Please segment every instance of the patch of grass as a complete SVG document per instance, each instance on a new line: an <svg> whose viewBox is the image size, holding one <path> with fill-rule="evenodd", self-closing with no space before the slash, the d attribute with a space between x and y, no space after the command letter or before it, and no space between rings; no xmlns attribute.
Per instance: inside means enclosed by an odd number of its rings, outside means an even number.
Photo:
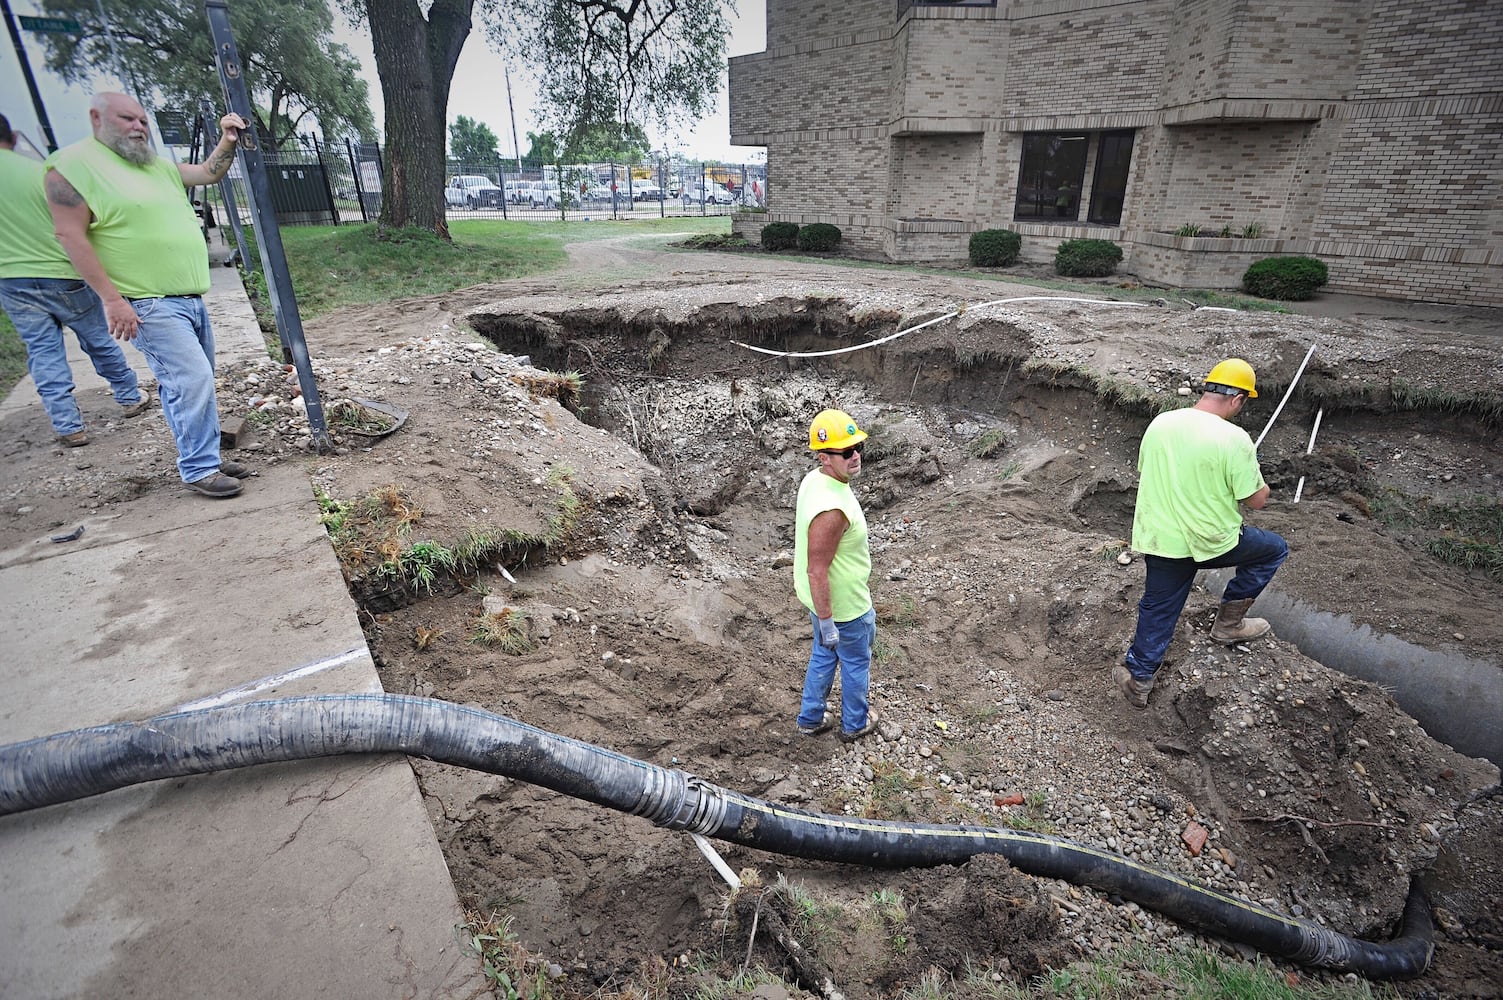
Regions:
<svg viewBox="0 0 1503 1000"><path fill-rule="evenodd" d="M1129 549L1129 543L1122 539L1118 539L1102 543L1093 550L1093 555L1098 559L1105 561L1115 560L1121 553Z"/></svg>
<svg viewBox="0 0 1503 1000"><path fill-rule="evenodd" d="M1186 400L1171 392L1156 393L1143 386L1077 365L1040 358L1029 358L1022 364L1023 371L1035 381L1049 387L1073 387L1088 390L1104 405L1150 416L1186 405Z"/></svg>
<svg viewBox="0 0 1503 1000"><path fill-rule="evenodd" d="M1007 447L1008 441L1004 430L999 427L989 429L970 442L966 449L972 456L982 459L994 458Z"/></svg>
<svg viewBox="0 0 1503 1000"><path fill-rule="evenodd" d="M477 913L469 912L465 923L454 928L464 954L481 959L484 977L493 984L495 996L500 1000L549 1000L551 994L544 964L530 956L512 928L512 917L495 914L482 918Z"/></svg>
<svg viewBox="0 0 1503 1000"><path fill-rule="evenodd" d="M511 379L535 398L550 398L556 400L564 407L573 410L578 408L585 377L580 372L572 371L557 373L545 371L529 371L512 373Z"/></svg>
<svg viewBox="0 0 1503 1000"><path fill-rule="evenodd" d="M487 646L509 655L520 655L537 650L537 643L531 636L528 613L520 608L508 607L498 612L480 615L470 641Z"/></svg>
<svg viewBox="0 0 1503 1000"><path fill-rule="evenodd" d="M872 644L871 653L871 660L874 665L883 666L893 663L900 663L906 660L906 655L901 647L886 639L883 632L878 631Z"/></svg>
<svg viewBox="0 0 1503 1000"><path fill-rule="evenodd" d="M1412 536L1431 555L1445 563L1469 571L1480 571L1494 580L1503 581L1503 503L1494 497L1481 494L1455 504L1442 504L1423 499L1417 501L1395 490L1388 489L1371 498L1367 506L1372 517L1401 536Z"/></svg>
<svg viewBox="0 0 1503 1000"><path fill-rule="evenodd" d="M649 237L692 232L730 231L728 218L673 218L609 222L519 222L495 220L458 220L450 223L451 244L424 230L390 230L378 236L375 224L285 227L281 233L301 317L307 320L343 307L428 295L555 270L567 263L567 243L635 235ZM247 235L254 275L249 281L264 328L272 328L270 300L260 275L258 249Z"/></svg>
<svg viewBox="0 0 1503 1000"><path fill-rule="evenodd" d="M27 373L25 347L18 333L4 312L0 310L0 397L14 388Z"/></svg>
<svg viewBox="0 0 1503 1000"><path fill-rule="evenodd" d="M329 427L334 430L350 432L370 436L379 436L393 427L397 419L384 413L373 410L351 400L338 400L327 409Z"/></svg>
<svg viewBox="0 0 1503 1000"><path fill-rule="evenodd" d="M906 630L916 627L920 622L916 604L912 596L905 594L901 594L891 600L876 602L874 607L877 623L887 627Z"/></svg>

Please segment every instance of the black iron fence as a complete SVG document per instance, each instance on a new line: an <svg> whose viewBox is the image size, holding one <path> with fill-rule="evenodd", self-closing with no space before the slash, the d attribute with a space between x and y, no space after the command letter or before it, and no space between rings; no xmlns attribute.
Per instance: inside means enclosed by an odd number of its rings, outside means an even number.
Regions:
<svg viewBox="0 0 1503 1000"><path fill-rule="evenodd" d="M764 165L671 161L581 163L564 165L512 160L448 161L443 194L448 218L577 221L602 218L632 218L727 214L767 209L769 195ZM282 225L327 224L375 221L381 209L383 169L378 145L347 141L336 147L310 139L264 155L276 217ZM242 219L248 220L248 193L237 164L227 178Z"/></svg>

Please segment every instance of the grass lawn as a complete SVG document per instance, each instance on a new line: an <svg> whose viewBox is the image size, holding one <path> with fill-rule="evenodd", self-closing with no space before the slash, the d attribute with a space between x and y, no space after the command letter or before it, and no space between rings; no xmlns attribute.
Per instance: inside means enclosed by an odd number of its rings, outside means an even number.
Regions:
<svg viewBox="0 0 1503 1000"><path fill-rule="evenodd" d="M305 320L342 307L436 294L466 287L542 273L559 268L567 261L566 244L579 241L673 233L729 232L729 217L675 218L628 221L558 222L517 222L494 220L469 220L450 223L452 243L446 243L422 230L401 230L381 242L371 238L375 226L362 224L333 227L287 227L280 231L301 315ZM253 259L257 257L252 234L246 234Z"/></svg>
<svg viewBox="0 0 1503 1000"><path fill-rule="evenodd" d="M0 393L4 393L13 388L26 373L26 352L18 334L6 315L0 310Z"/></svg>

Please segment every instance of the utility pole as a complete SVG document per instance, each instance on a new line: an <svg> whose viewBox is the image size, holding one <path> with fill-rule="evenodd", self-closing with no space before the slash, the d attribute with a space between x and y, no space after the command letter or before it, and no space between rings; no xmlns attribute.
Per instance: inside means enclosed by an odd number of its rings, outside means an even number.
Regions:
<svg viewBox="0 0 1503 1000"><path fill-rule="evenodd" d="M31 69L25 49L8 0L0 0L9 33L11 37L35 111L49 153L56 152L58 146L53 130Z"/></svg>
<svg viewBox="0 0 1503 1000"><path fill-rule="evenodd" d="M514 152L519 177L522 171L520 149L518 142L516 124L509 77L509 67L504 67L505 82L507 93L509 114L513 136Z"/></svg>

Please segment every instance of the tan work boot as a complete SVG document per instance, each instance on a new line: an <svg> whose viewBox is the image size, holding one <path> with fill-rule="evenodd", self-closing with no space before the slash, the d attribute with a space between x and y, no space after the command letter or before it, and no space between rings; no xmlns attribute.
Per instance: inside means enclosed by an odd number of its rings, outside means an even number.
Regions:
<svg viewBox="0 0 1503 1000"><path fill-rule="evenodd" d="M1271 625L1266 619L1245 616L1256 598L1249 598L1220 604L1216 618L1211 630L1211 639L1227 645L1259 638L1271 632Z"/></svg>
<svg viewBox="0 0 1503 1000"><path fill-rule="evenodd" d="M1136 708L1144 709L1148 708L1148 698L1153 686L1153 678L1145 682L1134 678L1125 664L1119 664L1114 667L1112 676L1114 682L1128 702Z"/></svg>

